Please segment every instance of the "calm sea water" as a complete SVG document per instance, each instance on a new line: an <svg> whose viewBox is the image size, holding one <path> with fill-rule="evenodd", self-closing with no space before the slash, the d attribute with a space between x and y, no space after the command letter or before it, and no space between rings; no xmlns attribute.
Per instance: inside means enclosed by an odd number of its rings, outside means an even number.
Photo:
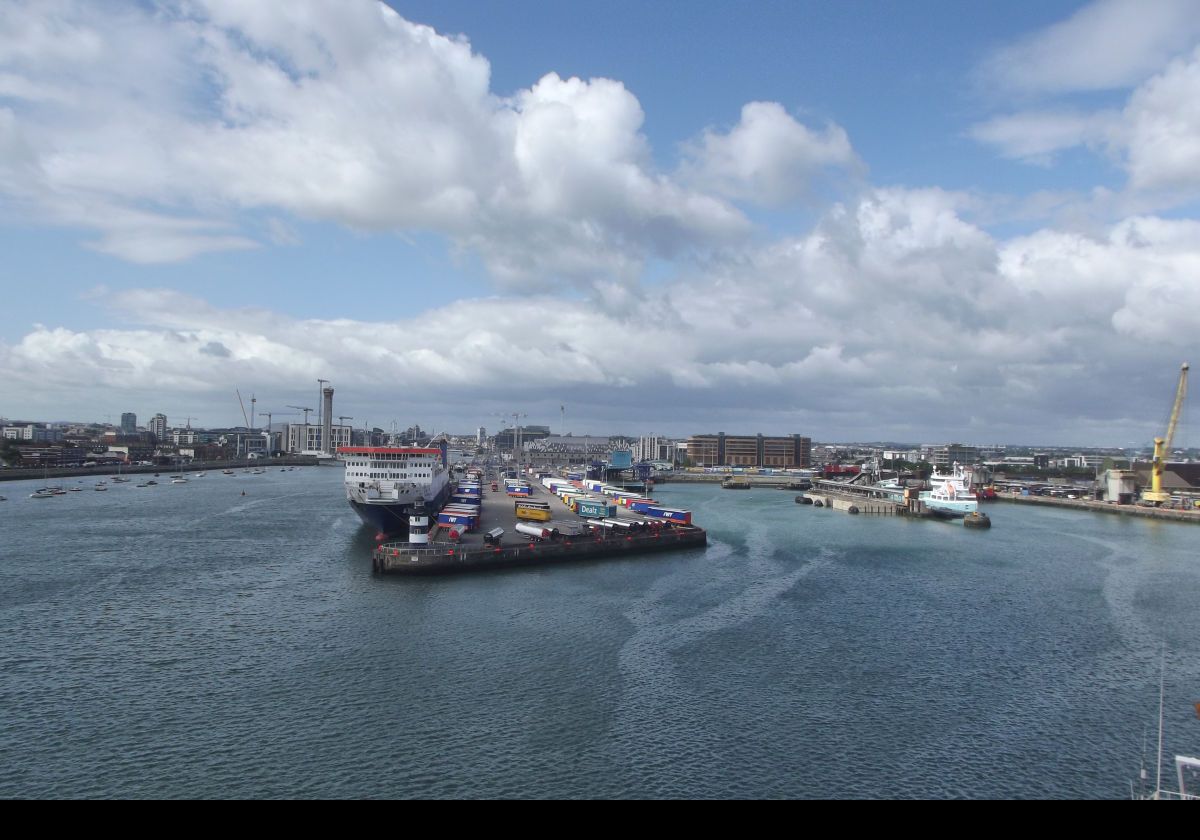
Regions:
<svg viewBox="0 0 1200 840"><path fill-rule="evenodd" d="M219 475L142 490L128 484L46 500L27 499L36 483L0 483L0 632L0 797L1123 797L1156 733L1160 648L1166 648L1166 748L1196 754L1200 727L1191 706L1200 696L1200 528L997 503L990 533L947 524L851 516L794 504L792 493L667 485L657 496L693 510L712 538L707 551L435 579L377 578L370 573L370 539L342 499L339 470L311 468L285 473Z"/></svg>

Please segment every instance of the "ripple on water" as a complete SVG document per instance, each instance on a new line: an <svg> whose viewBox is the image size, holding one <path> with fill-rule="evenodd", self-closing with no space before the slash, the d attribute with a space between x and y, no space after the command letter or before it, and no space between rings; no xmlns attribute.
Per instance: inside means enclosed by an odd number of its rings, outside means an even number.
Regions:
<svg viewBox="0 0 1200 840"><path fill-rule="evenodd" d="M977 534L942 524L852 517L795 505L789 494L666 485L659 494L711 528L709 550L440 580L380 579L369 573L370 540L342 503L337 471L308 470L221 482L216 476L156 493L116 486L107 494L71 494L77 505L6 506L0 594L0 705L6 717L0 732L0 795L55 797L1122 797L1138 765L1142 728L1157 710L1157 646L1168 640L1168 736L1185 737L1200 671L1199 571L1191 556L1191 530L1006 505L994 507L992 531Z"/></svg>

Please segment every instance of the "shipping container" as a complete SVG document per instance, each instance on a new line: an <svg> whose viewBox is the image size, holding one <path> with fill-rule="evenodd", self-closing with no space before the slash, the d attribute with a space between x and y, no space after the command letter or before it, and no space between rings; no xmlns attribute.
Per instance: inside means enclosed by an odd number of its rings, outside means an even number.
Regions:
<svg viewBox="0 0 1200 840"><path fill-rule="evenodd" d="M690 511L666 508L659 506L651 506L644 511L645 515L667 520L679 524L691 524L691 519L692 515Z"/></svg>
<svg viewBox="0 0 1200 840"><path fill-rule="evenodd" d="M552 514L549 504L537 501L518 501L514 503L514 511L517 519L534 521L547 522L551 520Z"/></svg>
<svg viewBox="0 0 1200 840"><path fill-rule="evenodd" d="M611 501L591 498L580 498L575 501L574 510L578 515L593 518L601 518L614 517L616 513L616 506Z"/></svg>
<svg viewBox="0 0 1200 840"><path fill-rule="evenodd" d="M477 524L478 520L478 516L472 513L458 512L446 512L444 509L438 516L438 524L447 527L452 526L461 530L472 530Z"/></svg>

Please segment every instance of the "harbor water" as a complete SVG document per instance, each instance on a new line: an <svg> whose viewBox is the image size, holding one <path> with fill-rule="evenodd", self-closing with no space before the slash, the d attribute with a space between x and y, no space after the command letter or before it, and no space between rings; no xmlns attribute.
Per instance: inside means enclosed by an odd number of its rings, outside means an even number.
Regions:
<svg viewBox="0 0 1200 840"><path fill-rule="evenodd" d="M215 472L180 485L111 484L54 498L28 499L40 482L0 483L0 685L0 797L918 797L1114 798L1127 797L1144 756L1153 779L1161 651L1165 650L1165 745L1167 752L1200 753L1200 594L1199 529L1185 525L1009 504L990 505L991 531L896 517L855 517L793 503L794 492L729 492L712 485L663 485L654 495L671 506L690 509L710 536L707 550L432 579L372 576L371 537L344 501L341 470L309 468L227 476Z"/></svg>

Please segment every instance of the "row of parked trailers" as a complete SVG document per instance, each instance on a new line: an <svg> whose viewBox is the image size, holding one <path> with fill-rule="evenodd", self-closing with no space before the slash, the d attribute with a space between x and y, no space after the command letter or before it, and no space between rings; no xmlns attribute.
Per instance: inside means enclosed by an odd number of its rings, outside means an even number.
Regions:
<svg viewBox="0 0 1200 840"><path fill-rule="evenodd" d="M479 525L481 513L483 485L479 474L468 474L467 478L459 482L457 488L451 495L447 503L437 515L437 523L453 532L462 533L476 529Z"/></svg>
<svg viewBox="0 0 1200 840"><path fill-rule="evenodd" d="M600 481L592 479L575 479L546 476L541 479L544 486L562 499L569 509L581 516L592 519L613 519L616 515L616 504L646 516L666 520L679 524L691 524L691 512L667 507L638 493L607 485Z"/></svg>

